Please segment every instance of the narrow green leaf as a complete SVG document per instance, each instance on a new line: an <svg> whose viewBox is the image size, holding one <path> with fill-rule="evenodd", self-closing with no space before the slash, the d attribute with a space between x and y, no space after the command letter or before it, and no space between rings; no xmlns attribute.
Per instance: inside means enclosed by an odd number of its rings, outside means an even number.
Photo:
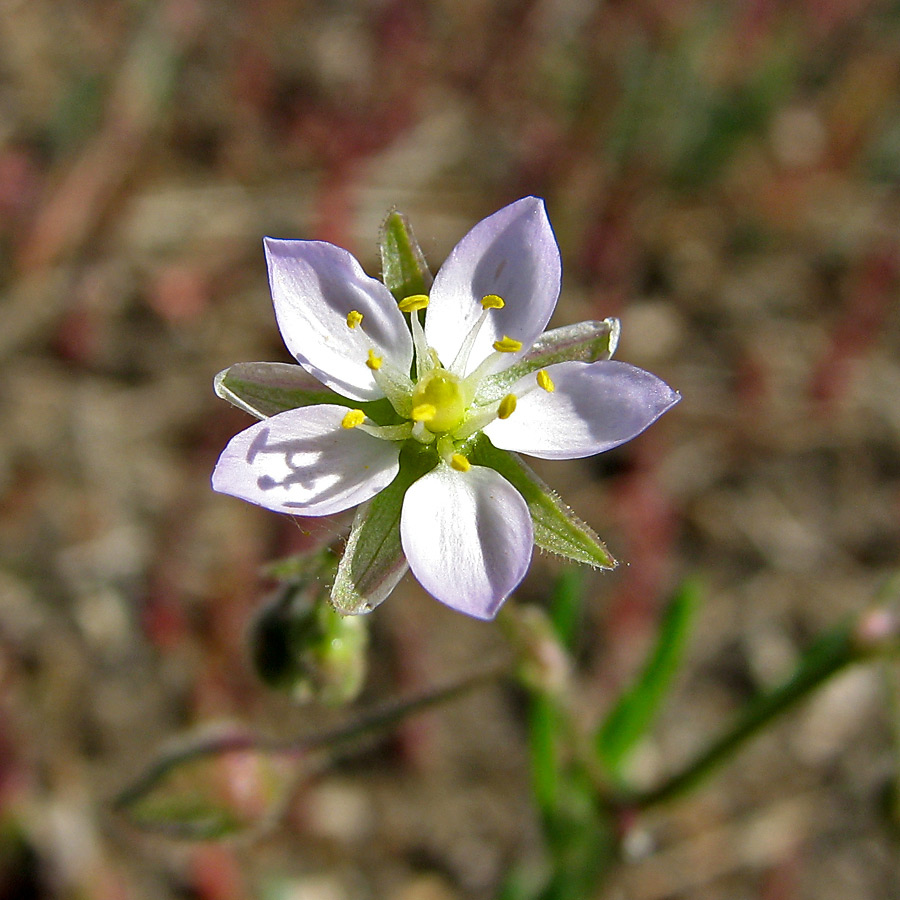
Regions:
<svg viewBox="0 0 900 900"><path fill-rule="evenodd" d="M214 390L217 395L259 419L263 419L291 409L326 403L361 409L375 421L386 425L385 417L390 415L388 401L361 402L341 396L320 383L300 366L286 363L252 362L235 364L219 373L214 380Z"/></svg>
<svg viewBox="0 0 900 900"><path fill-rule="evenodd" d="M662 619L656 642L642 670L633 684L619 699L596 734L595 745L599 758L611 773L619 775L623 763L632 749L645 734L667 693L682 661L701 594L699 584L688 579L681 584L670 601Z"/></svg>
<svg viewBox="0 0 900 900"><path fill-rule="evenodd" d="M523 496L527 503L532 517L535 543L540 548L578 562L601 568L614 568L617 563L591 528L579 519L569 507L515 454L495 448L484 434L480 434L472 439L469 457L472 463L492 467L506 478Z"/></svg>
<svg viewBox="0 0 900 900"><path fill-rule="evenodd" d="M526 375L553 364L566 361L594 362L611 358L617 346L620 330L619 321L613 317L600 321L586 321L545 332L518 362L506 369L484 379L479 388L476 400L478 404L492 403L508 393L513 384Z"/></svg>
<svg viewBox="0 0 900 900"><path fill-rule="evenodd" d="M669 802L693 790L733 757L778 717L808 698L828 680L852 665L882 656L896 656L899 649L896 610L892 603L887 606L881 604L868 608L819 635L803 653L794 670L782 683L751 698L725 729L680 770L649 791L635 793L627 800L636 809L643 809Z"/></svg>
<svg viewBox="0 0 900 900"><path fill-rule="evenodd" d="M398 301L415 294L428 294L433 280L424 256L406 217L396 210L392 210L385 219L380 230L379 245L382 263L382 275L384 283Z"/></svg>
<svg viewBox="0 0 900 900"><path fill-rule="evenodd" d="M216 840L254 831L268 824L280 813L298 774L299 761L289 755L272 753L253 748L250 739L236 735L231 747L225 744L209 753L209 741L202 739L163 758L141 779L118 798L115 806L134 826L184 840Z"/></svg>
<svg viewBox="0 0 900 900"><path fill-rule="evenodd" d="M569 652L574 649L583 604L584 584L584 570L569 567L559 575L550 598L550 616L558 638Z"/></svg>
<svg viewBox="0 0 900 900"><path fill-rule="evenodd" d="M437 456L433 451L408 444L401 452L399 472L392 483L369 501L358 508L342 559L339 564L331 597L335 609L343 615L355 615L370 611L387 597L405 573L407 565L400 541L400 516L405 493L412 483L432 469L437 464Z"/></svg>
<svg viewBox="0 0 900 900"><path fill-rule="evenodd" d="M536 803L543 816L553 815L557 807L560 787L560 743L561 729L560 714L555 702L546 696L535 694L530 705L529 714L529 746L532 789Z"/></svg>

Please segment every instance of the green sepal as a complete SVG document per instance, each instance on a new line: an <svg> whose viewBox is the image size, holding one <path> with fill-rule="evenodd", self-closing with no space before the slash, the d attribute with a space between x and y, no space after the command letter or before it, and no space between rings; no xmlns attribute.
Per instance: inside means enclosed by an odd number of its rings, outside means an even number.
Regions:
<svg viewBox="0 0 900 900"><path fill-rule="evenodd" d="M475 402L479 404L491 403L505 396L519 379L538 370L560 362L570 361L591 362L610 359L617 346L620 330L620 322L613 317L600 321L587 321L554 329L544 333L524 356L508 368L484 379L479 387Z"/></svg>
<svg viewBox="0 0 900 900"><path fill-rule="evenodd" d="M412 483L436 466L437 456L433 449L409 443L401 451L399 472L391 484L357 510L343 556L339 563L331 597L334 608L343 615L356 615L371 611L388 596L407 570L407 564L400 540L400 517L405 493Z"/></svg>
<svg viewBox="0 0 900 900"><path fill-rule="evenodd" d="M433 279L424 256L406 217L395 209L387 215L381 227L379 237L379 247L381 256L383 281L398 302L406 297L417 294L427 294L430 289Z"/></svg>
<svg viewBox="0 0 900 900"><path fill-rule="evenodd" d="M387 400L362 402L345 397L325 387L299 365L267 362L236 363L217 374L214 380L214 390L218 396L257 418L262 419L293 409L319 404L331 404L361 409L378 424L389 424L395 416Z"/></svg>
<svg viewBox="0 0 900 900"><path fill-rule="evenodd" d="M589 526L578 518L574 513L526 464L518 455L495 447L484 434L477 434L464 448L471 463L493 468L504 477L521 493L529 507L534 527L534 542L540 548L572 560L595 567L610 569L615 567L617 563L600 539Z"/></svg>

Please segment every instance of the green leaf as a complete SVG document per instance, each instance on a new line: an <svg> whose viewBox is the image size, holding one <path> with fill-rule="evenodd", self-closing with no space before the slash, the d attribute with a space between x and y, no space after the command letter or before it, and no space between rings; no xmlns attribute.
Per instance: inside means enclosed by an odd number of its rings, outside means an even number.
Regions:
<svg viewBox="0 0 900 900"><path fill-rule="evenodd" d="M532 788L538 807L545 816L554 812L558 804L561 777L560 768L560 745L563 729L561 722L561 713L555 700L543 695L534 694L529 711L529 746Z"/></svg>
<svg viewBox="0 0 900 900"><path fill-rule="evenodd" d="M532 517L535 543L540 548L578 562L601 568L613 569L617 563L591 528L579 519L569 507L515 454L494 447L483 433L474 437L466 448L472 463L492 467L507 479L524 497Z"/></svg>
<svg viewBox="0 0 900 900"><path fill-rule="evenodd" d="M137 782L117 799L115 806L136 827L176 838L190 840L213 840L231 837L257 830L272 822L280 813L298 775L300 762L293 756L263 751L252 746L252 739L236 735L229 741L221 738L201 739L162 758Z"/></svg>
<svg viewBox="0 0 900 900"><path fill-rule="evenodd" d="M633 684L621 697L595 735L595 745L598 756L608 770L616 776L621 775L621 768L629 753L646 733L669 689L682 661L701 593L699 585L693 581L687 580L681 584L670 601L662 619L656 642L642 670Z"/></svg>
<svg viewBox="0 0 900 900"><path fill-rule="evenodd" d="M341 396L323 385L298 365L282 363L251 362L235 364L219 373L214 380L214 390L217 395L259 419L263 419L291 409L326 403L361 409L375 421L385 424L391 413L388 401L361 402Z"/></svg>
<svg viewBox="0 0 900 900"><path fill-rule="evenodd" d="M574 649L583 604L584 586L584 570L569 567L558 577L550 598L550 616L555 632L565 648L569 651Z"/></svg>
<svg viewBox="0 0 900 900"><path fill-rule="evenodd" d="M399 472L392 483L369 501L358 508L342 559L339 564L331 597L335 609L343 615L355 615L370 611L387 597L405 573L407 565L400 541L400 516L405 493L412 483L432 469L437 464L437 456L432 450L407 443L401 452Z"/></svg>
<svg viewBox="0 0 900 900"><path fill-rule="evenodd" d="M586 321L545 332L521 359L508 368L484 379L479 388L475 403L484 404L494 402L509 393L511 387L522 377L553 364L566 361L594 362L611 358L617 346L620 330L619 321L613 317L600 321Z"/></svg>
<svg viewBox="0 0 900 900"><path fill-rule="evenodd" d="M396 210L392 210L385 219L380 229L379 244L382 263L382 277L384 283L398 301L415 294L428 294L433 280L424 256L406 217Z"/></svg>

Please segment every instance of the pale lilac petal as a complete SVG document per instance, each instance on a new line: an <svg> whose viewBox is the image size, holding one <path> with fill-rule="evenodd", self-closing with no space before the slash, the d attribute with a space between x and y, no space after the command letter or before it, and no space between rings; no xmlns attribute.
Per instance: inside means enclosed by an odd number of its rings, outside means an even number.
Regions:
<svg viewBox="0 0 900 900"><path fill-rule="evenodd" d="M568 459L585 457L599 453L631 440L680 400L680 395L657 377L639 368L617 361L600 361L593 363L565 362L546 367L556 389L551 393L536 387L536 374L527 375L510 389L517 395L530 391L520 398L513 414L505 420L497 419L484 428L484 432L497 447L547 459Z"/></svg>
<svg viewBox="0 0 900 900"><path fill-rule="evenodd" d="M358 400L373 400L383 396L366 364L368 349L388 359L403 372L408 372L413 356L412 340L403 316L388 289L380 282L366 275L355 258L345 250L325 242L280 240L267 237L264 241L275 313L285 344L301 365L324 384L343 395ZM351 309L363 314L362 322L351 330L346 323Z"/></svg>
<svg viewBox="0 0 900 900"><path fill-rule="evenodd" d="M444 365L449 367L466 336L482 312L481 298L489 294L499 295L506 303L504 309L491 311L476 341L466 369L466 375L492 351L492 343L506 335L523 343L524 354L543 331L555 307L560 290L561 266L559 250L542 200L527 196L479 222L457 245L439 270L432 286L425 330L429 345L436 350ZM512 363L518 355L510 353L499 366Z"/></svg>
<svg viewBox="0 0 900 900"><path fill-rule="evenodd" d="M371 498L390 483L398 471L399 444L378 439L356 428L345 429L340 424L348 411L346 407L328 404L290 410L257 423L234 437L222 453L212 476L212 486L216 490L279 512L311 516L323 516L353 507Z"/></svg>
<svg viewBox="0 0 900 900"><path fill-rule="evenodd" d="M524 578L530 563L533 546L532 522L525 500L511 484L493 469L473 465L467 472L458 472L443 463L415 482L406 492L401 515L401 542L412 572L425 589L437 599L456 610L481 619L492 619L502 603Z"/></svg>

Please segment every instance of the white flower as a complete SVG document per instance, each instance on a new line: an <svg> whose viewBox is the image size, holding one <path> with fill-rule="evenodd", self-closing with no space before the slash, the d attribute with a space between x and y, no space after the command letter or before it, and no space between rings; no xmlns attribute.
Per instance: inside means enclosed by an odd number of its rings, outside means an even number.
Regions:
<svg viewBox="0 0 900 900"><path fill-rule="evenodd" d="M369 278L348 251L323 242L266 239L265 245L276 317L285 343L304 370L328 388L306 404L268 417L235 436L221 455L213 475L213 488L279 512L315 516L332 514L368 501L396 479L404 445L425 448L433 455L432 468L410 485L401 503L400 538L409 568L427 591L452 608L479 618L491 619L528 570L534 541L532 517L523 495L497 470L469 462L467 452L480 432L496 447L544 458L580 458L598 453L632 439L681 398L652 374L621 362L566 359L567 339L577 332L571 327L542 335L558 300L562 270L558 248L541 200L527 196L478 223L454 248L435 278L429 294L396 300L382 282ZM418 311L427 307L423 328Z"/></svg>

